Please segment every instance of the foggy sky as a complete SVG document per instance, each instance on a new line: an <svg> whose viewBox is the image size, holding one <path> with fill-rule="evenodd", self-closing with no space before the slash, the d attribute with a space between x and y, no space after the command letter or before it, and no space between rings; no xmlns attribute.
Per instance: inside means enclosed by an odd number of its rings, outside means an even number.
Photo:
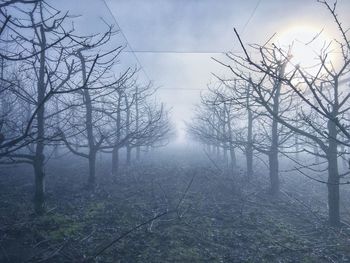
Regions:
<svg viewBox="0 0 350 263"><path fill-rule="evenodd" d="M257 8L258 0L125 0L106 0L122 31L131 44L125 48L130 51L130 45L134 50L173 51L198 51L215 52L240 51L238 44L234 37L233 28L237 28L246 43L264 43L274 32L279 33L295 25L311 25L320 30L335 31L331 18L322 5L318 4L316 0L261 0ZM221 75L225 73L224 69L211 59L211 57L222 58L222 54L202 54L136 53L147 76L141 71L139 75L140 82L151 79L156 87L160 87L157 94L157 98L172 108L172 118L179 130L183 128L183 121L190 121L192 108L199 100L201 90L205 90L208 83L216 81L211 72ZM87 32L103 31L106 27L101 17L108 23L115 24L114 20L102 0L64 0L51 2L59 8L69 9L72 14L79 14L83 15L76 21L76 28L81 31ZM344 0L338 0L338 12L345 25L350 25L348 16L350 9L350 1ZM139 65L131 53L124 53L121 58L121 67ZM127 45L124 38L120 33L114 40L113 45Z"/></svg>

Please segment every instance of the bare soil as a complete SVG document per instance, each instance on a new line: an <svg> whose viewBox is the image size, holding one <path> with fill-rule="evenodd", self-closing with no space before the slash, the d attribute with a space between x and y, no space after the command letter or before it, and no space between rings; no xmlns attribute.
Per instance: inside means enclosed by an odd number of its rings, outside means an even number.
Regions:
<svg viewBox="0 0 350 263"><path fill-rule="evenodd" d="M33 174L30 166L0 167L0 262L193 262L350 262L350 229L345 222L340 229L332 229L327 225L324 197L324 186L310 187L310 181L305 180L305 185L284 179L280 196L269 196L265 175L258 173L251 183L245 183L244 173L239 173L234 177L212 165L207 161L192 161L188 158L173 157L171 161L147 161L139 163L127 169L123 167L118 177L111 177L109 160L100 160L98 168L98 185L94 192L84 188L87 177L87 166L84 160L72 157L50 161L47 167L47 213L42 216L35 216L32 211ZM169 213L134 230L116 242L97 257L96 255L100 249L139 224L152 218L166 211Z"/></svg>

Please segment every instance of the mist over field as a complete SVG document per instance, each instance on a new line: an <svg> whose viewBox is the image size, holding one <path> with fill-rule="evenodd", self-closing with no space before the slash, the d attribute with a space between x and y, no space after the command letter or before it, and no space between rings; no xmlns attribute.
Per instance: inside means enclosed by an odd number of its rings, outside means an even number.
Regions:
<svg viewBox="0 0 350 263"><path fill-rule="evenodd" d="M293 262L350 262L350 256L350 32L350 2L343 0L229 1L113 0L0 0L0 262Z"/></svg>

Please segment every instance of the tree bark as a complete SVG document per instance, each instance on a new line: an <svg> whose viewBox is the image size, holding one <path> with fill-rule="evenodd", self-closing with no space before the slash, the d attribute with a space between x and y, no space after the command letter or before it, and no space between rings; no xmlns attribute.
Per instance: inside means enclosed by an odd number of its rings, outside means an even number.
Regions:
<svg viewBox="0 0 350 263"><path fill-rule="evenodd" d="M253 176L253 113L251 109L251 103L250 98L251 92L251 88L250 84L248 84L247 89L247 99L246 104L248 116L247 135L247 144L245 148L246 159L247 169L247 180L250 181Z"/></svg>
<svg viewBox="0 0 350 263"><path fill-rule="evenodd" d="M131 150L132 150L130 146L131 145L127 145L126 152L127 150L127 159L126 157L127 161L126 159L127 166L130 166L131 164Z"/></svg>
<svg viewBox="0 0 350 263"><path fill-rule="evenodd" d="M136 117L135 115L136 127L136 132L139 132L139 101L138 86L136 86L135 107L135 111ZM139 161L140 159L140 145L137 145L136 148L136 160Z"/></svg>
<svg viewBox="0 0 350 263"><path fill-rule="evenodd" d="M122 97L120 93L118 95L117 109L116 126L116 140L115 145L112 152L112 174L115 176L117 176L119 169L119 150L120 148L118 144L120 143L121 135L121 103Z"/></svg>
<svg viewBox="0 0 350 263"><path fill-rule="evenodd" d="M87 134L89 153L88 154L89 168L88 187L90 188L94 188L95 181L95 170L96 156L96 152L94 138L93 126L93 122L92 111L93 113L91 97L88 89L85 87L82 92L83 94L86 113L85 125ZM78 56L80 60L82 67L82 79L84 84L86 85L87 77L86 67L85 60L81 52L82 51L78 51Z"/></svg>
<svg viewBox="0 0 350 263"><path fill-rule="evenodd" d="M273 118L272 127L272 140L270 149L269 154L269 172L271 188L271 194L276 195L279 191L279 177L278 172L279 172L278 151L278 125L277 121Z"/></svg>
<svg viewBox="0 0 350 263"><path fill-rule="evenodd" d="M272 195L276 195L278 194L280 185L278 173L278 153L274 152L269 154L269 170L271 193Z"/></svg>
<svg viewBox="0 0 350 263"><path fill-rule="evenodd" d="M237 165L235 150L232 144L230 142L230 157L231 171L233 175L234 175Z"/></svg>
<svg viewBox="0 0 350 263"><path fill-rule="evenodd" d="M299 156L299 138L298 134L295 134L295 148L296 154L295 152L295 157L297 161L300 159Z"/></svg>
<svg viewBox="0 0 350 263"><path fill-rule="evenodd" d="M278 171L279 173L278 152L278 142L279 138L278 133L278 122L277 120L274 116L272 120L271 137L271 144L269 154L268 153L269 159L269 172L271 188L271 194L276 195L279 191L279 178ZM273 99L273 110L274 114L278 115L279 109L279 100L281 85L279 82L276 87L276 92Z"/></svg>
<svg viewBox="0 0 350 263"><path fill-rule="evenodd" d="M136 157L137 161L140 161L141 155L141 151L140 146L137 146L136 149Z"/></svg>
<svg viewBox="0 0 350 263"><path fill-rule="evenodd" d="M278 123L278 119L274 116L278 116L279 114L280 98L282 83L280 80L275 80L274 92L273 101L273 114L271 132L271 144L269 154L269 170L271 189L271 194L274 195L278 194L280 186L279 177L279 169L278 150L279 144ZM279 76L283 78L285 71L286 63L281 65L279 72Z"/></svg>
<svg viewBox="0 0 350 263"><path fill-rule="evenodd" d="M253 128L253 114L250 108L250 87L248 87L247 101L248 121L248 125L247 130L248 128L247 137L246 155L247 175L248 181L250 180L253 175Z"/></svg>
<svg viewBox="0 0 350 263"><path fill-rule="evenodd" d="M337 156L338 156L337 148L338 144L336 140L337 134L337 130L336 125L333 121L329 120L328 122L329 140L329 145L327 154L328 166L328 182L327 186L328 190L328 196L329 218L329 223L333 226L339 226L340 222L340 214L339 201L340 197L339 188L340 179L339 177Z"/></svg>
<svg viewBox="0 0 350 263"><path fill-rule="evenodd" d="M44 178L45 180L45 175L43 167L44 167L44 156L39 157L38 152L41 152L36 150L36 154L33 165L35 177L35 186L34 205L34 209L36 214L41 215L45 212L45 183Z"/></svg>
<svg viewBox="0 0 350 263"><path fill-rule="evenodd" d="M114 147L112 153L112 175L117 176L119 169L119 147Z"/></svg>
<svg viewBox="0 0 350 263"><path fill-rule="evenodd" d="M35 213L40 214L44 213L44 203L45 195L44 197L45 185L44 180L45 176L44 169L44 152L45 120L45 108L42 102L45 97L45 82L44 78L45 74L45 63L46 55L45 51L46 45L46 39L44 29L42 25L40 27L41 43L40 62L38 78L37 91L37 105L40 106L37 112L37 138L35 152L34 160L33 167L34 165L35 183L35 190L34 203Z"/></svg>
<svg viewBox="0 0 350 263"><path fill-rule="evenodd" d="M227 110L226 105L225 103L225 112L227 112L227 122L229 137L229 143L230 161L230 167L232 175L234 175L237 167L237 163L236 158L234 146L232 143L233 140L232 135L233 131L232 133L231 115L229 110Z"/></svg>
<svg viewBox="0 0 350 263"><path fill-rule="evenodd" d="M96 152L94 151L90 151L88 160L89 162L89 171L88 184L88 188L93 189L95 187L96 179Z"/></svg>
<svg viewBox="0 0 350 263"><path fill-rule="evenodd" d="M225 165L227 168L228 158L228 153L227 144L225 143L223 143L223 157Z"/></svg>
<svg viewBox="0 0 350 263"><path fill-rule="evenodd" d="M130 110L129 103L127 99L127 97L125 97L126 109L126 136L129 136L130 130ZM127 166L130 166L131 164L131 148L129 140L126 143L126 162Z"/></svg>

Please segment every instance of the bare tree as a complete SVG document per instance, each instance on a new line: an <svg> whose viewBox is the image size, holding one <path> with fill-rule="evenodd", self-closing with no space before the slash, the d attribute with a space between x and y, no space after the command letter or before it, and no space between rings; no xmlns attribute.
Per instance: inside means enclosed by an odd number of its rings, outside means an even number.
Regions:
<svg viewBox="0 0 350 263"><path fill-rule="evenodd" d="M226 100L227 90L225 87L219 86L217 87L209 87L209 93L203 96L202 97L201 105L197 109L196 115L191 124L187 124L188 132L196 139L205 144L212 145L217 149L221 148L223 152L223 158L225 166L229 165L232 175L236 173L237 168L236 149L240 145L239 138L240 130L238 123L240 118L235 112L234 104L230 100Z"/></svg>
<svg viewBox="0 0 350 263"><path fill-rule="evenodd" d="M252 93L252 89L248 83L240 81L237 79L225 79L216 75L215 75L218 80L222 83L226 90L220 94L221 98L221 103L225 104L229 104L232 112L235 112L236 126L240 123L241 128L239 130L239 134L236 135L236 145L242 147L246 158L246 166L247 178L248 182L252 177L253 173L253 156L254 152L253 137L253 121L259 117L259 116L255 100Z"/></svg>
<svg viewBox="0 0 350 263"><path fill-rule="evenodd" d="M84 41L83 46L76 51L75 56L79 59L81 67L80 68L81 78L78 78L78 82L83 84L83 88L75 93L77 103L73 102L69 107L75 107L79 115L68 126L69 132L61 131L62 138L71 152L77 155L88 159L89 165L89 169L88 184L89 188L94 188L95 184L96 170L96 156L99 151L110 148L109 141L116 133L110 124L112 115L105 106L113 102L108 97L114 93L118 93L119 88L129 77L129 68L121 73L119 77L114 77L113 69L121 50L121 46L98 55L98 51L109 42L113 34L112 27L101 36L87 37ZM73 137L78 137L77 144L72 141ZM98 59L94 59L97 55Z"/></svg>
<svg viewBox="0 0 350 263"><path fill-rule="evenodd" d="M11 92L20 99L24 100L33 105L34 110L27 119L25 126L25 130L15 138L11 138L1 144L2 151L2 156L8 157L9 162L25 162L30 163L34 166L35 180L35 211L40 214L44 209L44 169L45 153L44 155L45 141L55 135L49 133L46 124L46 105L51 97L64 91L66 84L75 70L75 66L74 61L69 59L69 48L76 46L69 41L63 42L70 33L64 30L63 25L68 18L68 14L60 15L60 12L46 5L44 1L37 1L29 11L24 11L20 10L26 18L16 19L9 20L7 27L10 32L8 41L13 47L16 50L16 46L21 48L20 56L16 55L16 51L9 50L1 53L2 58L9 61L13 61L21 73L22 81L11 82ZM17 152L23 145L27 145L28 141L23 143L24 139L30 137L29 142L36 144L34 154ZM29 82L35 83L35 87L27 87ZM51 10L49 15L46 10Z"/></svg>
<svg viewBox="0 0 350 263"><path fill-rule="evenodd" d="M21 14L20 18L12 17L7 21L7 37L0 40L8 46L1 51L1 58L6 61L10 69L2 79L7 85L5 90L7 99L13 98L15 102L11 111L1 118L1 131L3 139L0 145L1 164L28 163L33 166L35 177L35 191L34 204L36 213L40 214L44 212L44 184L45 175L44 171L45 159L45 146L60 137L57 128L57 116L62 110L57 111L58 107L52 104L65 94L73 93L84 89L85 84L72 86L72 80L78 69L73 56L77 49L81 47L80 38L72 35L73 29L66 30L67 24L72 19L67 13L62 15L60 11L42 1L37 1L28 9L14 8ZM16 125L12 124L9 119L16 120ZM94 59L92 69L98 60ZM91 77L89 72L87 80Z"/></svg>
<svg viewBox="0 0 350 263"><path fill-rule="evenodd" d="M311 71L293 63L291 57L293 51L292 47L287 50L268 43L262 46L252 46L260 56L256 59L250 56L237 32L237 36L241 44L245 57L241 58L227 54L234 61L235 66L225 64L234 74L250 83L270 116L295 133L306 138L313 144L318 146L322 153L313 152L326 160L328 165L328 180L323 182L327 184L328 192L329 220L332 225L339 225L340 221L339 202L339 191L340 179L349 173L339 174L338 161L339 155L338 146L342 144L348 145L349 135L346 114L349 109L349 91L342 83L348 79L350 61L349 57L350 51L347 34L336 14L336 4L332 7L325 1L319 1L327 8L337 25L341 38L336 41L339 52L342 56L341 65L337 67L329 60L330 52L328 46L321 50L317 51L319 63L316 70ZM272 79L276 85L283 86L301 99L302 105L298 114L278 116L262 92L262 87L267 79ZM273 65L277 63L281 67L288 64L292 69L282 74L281 70L276 71ZM297 170L306 175L302 170L311 167L305 165ZM249 74L255 74L255 80L249 79ZM242 72L238 67L243 67L248 74ZM304 151L309 152L305 146ZM272 89L276 89L275 85Z"/></svg>

